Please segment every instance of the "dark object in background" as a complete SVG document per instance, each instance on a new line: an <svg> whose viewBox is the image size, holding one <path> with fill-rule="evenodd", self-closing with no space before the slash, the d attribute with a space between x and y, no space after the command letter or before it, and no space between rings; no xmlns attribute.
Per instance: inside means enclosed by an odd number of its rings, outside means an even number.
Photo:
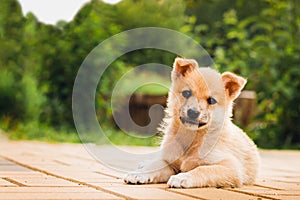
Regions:
<svg viewBox="0 0 300 200"><path fill-rule="evenodd" d="M126 115L124 108L115 113L117 114L119 121L119 127L126 131L130 131L138 133L142 135L152 135L157 132L157 128L161 122L164 116L164 112L163 109L166 105L167 95L151 95L137 94L133 94L130 99L129 104L129 110L130 116L134 123L133 125ZM255 114L255 104L256 94L254 91L250 91L244 90L235 102L234 109L234 120L240 127L245 128L249 124L251 119Z"/></svg>
<svg viewBox="0 0 300 200"><path fill-rule="evenodd" d="M244 90L236 100L233 109L234 116L233 118L236 123L243 128L246 128L249 123L250 123L252 118L254 117L256 108L256 94L254 91Z"/></svg>

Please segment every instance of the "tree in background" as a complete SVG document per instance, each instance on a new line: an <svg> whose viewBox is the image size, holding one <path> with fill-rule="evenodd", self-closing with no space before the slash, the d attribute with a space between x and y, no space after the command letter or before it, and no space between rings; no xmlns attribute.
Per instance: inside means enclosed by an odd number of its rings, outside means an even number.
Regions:
<svg viewBox="0 0 300 200"><path fill-rule="evenodd" d="M298 102L300 99L299 91L300 83L299 75L300 70L299 66L300 60L300 45L297 41L300 37L300 9L300 2L292 0L288 1L272 0L251 2L240 0L238 1L232 1L232 4L226 6L223 1L211 1L215 6L207 5L208 9L214 10L220 7L223 12L215 14L217 12L207 12L204 16L205 23L201 23L201 16L191 28L198 39L211 54L213 57L218 69L222 71L230 70L250 78L246 88L257 91L258 97L257 102L258 106L258 113L251 126L248 128L251 135L261 147L288 147L294 144L299 144L300 140L300 129L299 120L300 108ZM204 1L199 1L196 7L204 6ZM197 3L194 1L189 1L189 3ZM250 7L255 8L249 10ZM247 16L244 11L249 14Z"/></svg>
<svg viewBox="0 0 300 200"><path fill-rule="evenodd" d="M18 0L0 1L0 124L2 129L29 132L42 126L50 127L56 130L73 130L71 103L73 85L77 71L84 59L93 48L106 39L120 32L134 28L152 26L168 28L182 32L196 39L213 57L217 68L221 71L230 70L248 77L247 89L256 90L258 97L258 103L257 115L248 129L251 136L262 147L274 147L278 148L289 147L299 148L300 139L299 108L300 70L300 45L298 41L300 37L300 2L296 0L264 0L260 1L232 0L223 1L211 0L124 0L115 5L106 4L99 0L93 0L80 9L73 21L68 23L63 21L58 22L56 26L42 24L31 12L23 17ZM153 62L171 65L175 55L157 50L144 50L131 52L121 57L108 68L100 81L96 101L97 115L111 128L110 96L114 85L121 75L129 69L138 65ZM109 50L112 54L116 53L112 46ZM27 124L31 124L28 129L21 129ZM156 38L144 38L149 41ZM41 135L46 134L37 132Z"/></svg>

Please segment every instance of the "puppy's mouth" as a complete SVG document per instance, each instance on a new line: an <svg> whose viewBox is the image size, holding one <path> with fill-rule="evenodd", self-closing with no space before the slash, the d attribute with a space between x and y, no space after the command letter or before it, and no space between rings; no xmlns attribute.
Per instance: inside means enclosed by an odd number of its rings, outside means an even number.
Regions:
<svg viewBox="0 0 300 200"><path fill-rule="evenodd" d="M199 128L207 124L208 123L201 122L194 120L192 120L188 118L180 117L180 120L182 123L183 124L197 125L198 127Z"/></svg>

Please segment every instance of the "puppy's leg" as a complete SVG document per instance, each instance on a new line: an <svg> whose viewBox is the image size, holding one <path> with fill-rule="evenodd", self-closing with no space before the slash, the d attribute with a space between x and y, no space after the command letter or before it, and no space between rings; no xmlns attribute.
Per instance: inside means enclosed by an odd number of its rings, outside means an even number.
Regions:
<svg viewBox="0 0 300 200"><path fill-rule="evenodd" d="M209 165L199 166L190 171L181 173L171 176L167 184L170 187L180 188L203 187L224 187L228 186L233 187L239 187L242 183L242 175L241 168L238 167L237 163L232 160L224 160L219 163L214 165Z"/></svg>
<svg viewBox="0 0 300 200"><path fill-rule="evenodd" d="M129 173L125 175L123 179L125 183L134 184L138 184L157 183L161 183L166 182L169 180L170 176L175 174L174 170L168 165L168 163L162 160L156 160L147 164L141 168Z"/></svg>

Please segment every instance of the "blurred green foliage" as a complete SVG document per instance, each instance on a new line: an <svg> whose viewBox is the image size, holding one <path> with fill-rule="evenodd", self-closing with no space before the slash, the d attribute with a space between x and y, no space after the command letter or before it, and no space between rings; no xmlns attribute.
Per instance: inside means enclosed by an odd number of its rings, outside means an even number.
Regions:
<svg viewBox="0 0 300 200"><path fill-rule="evenodd" d="M0 128L8 132L11 138L21 138L28 139L32 138L61 141L79 141L74 132L71 106L72 90L77 71L84 59L93 48L106 39L122 31L138 27L154 26L169 28L187 34L199 42L209 53L213 58L219 71L229 70L240 74L248 78L247 88L257 92L257 114L246 130L260 147L271 148L300 148L300 42L300 0L263 0L259 1L233 0L124 0L115 5L106 4L99 0L94 0L82 7L71 22L60 21L54 26L41 23L31 12L23 16L21 7L17 0L0 1ZM110 98L112 90L118 79L128 70L137 65L153 62L171 65L175 55L170 53L151 49L131 52L112 63L100 81L96 97L96 108L98 117L110 128L112 113L110 106ZM114 138L118 144L126 141L120 132L112 129L109 137ZM143 88L139 90L147 93L148 88ZM137 140L135 143L145 144Z"/></svg>
<svg viewBox="0 0 300 200"><path fill-rule="evenodd" d="M213 57L218 69L222 71L227 70L233 71L247 77L249 81L246 89L251 89L256 91L258 96L257 102L258 108L256 117L251 124L247 128L250 135L261 147L274 148L286 148L290 147L299 148L300 134L300 126L298 122L300 119L300 96L299 92L300 86L300 46L299 42L300 34L300 2L295 0L288 1L274 0L268 0L264 1L256 1L247 3L247 1L232 1L231 6L224 10L222 18L210 24L209 28L202 30L203 24L200 22L191 25L193 30L198 31L197 35L201 44L207 48ZM248 9L252 7L255 8L255 12ZM250 16L246 16L244 11L248 12Z"/></svg>

